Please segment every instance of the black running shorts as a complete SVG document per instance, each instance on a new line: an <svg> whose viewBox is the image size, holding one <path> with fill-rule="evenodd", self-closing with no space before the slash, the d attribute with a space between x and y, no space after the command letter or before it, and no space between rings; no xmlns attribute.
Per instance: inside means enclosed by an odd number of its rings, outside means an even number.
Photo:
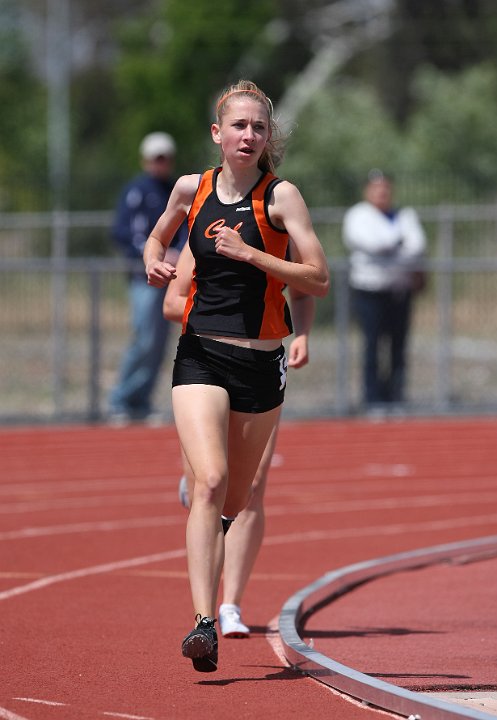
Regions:
<svg viewBox="0 0 497 720"><path fill-rule="evenodd" d="M172 382L173 387L180 385L198 384L215 385L225 388L230 398L230 408L235 411L250 413L263 413L283 404L286 384L287 361L283 345L272 351L264 351L247 348L191 334L180 335L174 366Z"/></svg>

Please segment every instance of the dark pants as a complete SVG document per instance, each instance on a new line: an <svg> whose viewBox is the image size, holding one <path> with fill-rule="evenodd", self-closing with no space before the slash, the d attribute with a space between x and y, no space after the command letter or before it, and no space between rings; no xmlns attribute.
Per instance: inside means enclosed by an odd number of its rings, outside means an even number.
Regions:
<svg viewBox="0 0 497 720"><path fill-rule="evenodd" d="M163 317L162 308L165 290L149 286L143 278L139 277L130 280L129 295L133 333L127 349L122 358L118 382L111 391L110 400L110 410L114 413L124 413L135 419L145 418L152 410L152 395L155 388L166 351L170 325Z"/></svg>
<svg viewBox="0 0 497 720"><path fill-rule="evenodd" d="M365 403L403 402L404 398L406 367L406 348L410 322L412 293L408 291L381 291L377 292L358 290L354 290L354 299L355 309L364 340L363 373L363 394Z"/></svg>

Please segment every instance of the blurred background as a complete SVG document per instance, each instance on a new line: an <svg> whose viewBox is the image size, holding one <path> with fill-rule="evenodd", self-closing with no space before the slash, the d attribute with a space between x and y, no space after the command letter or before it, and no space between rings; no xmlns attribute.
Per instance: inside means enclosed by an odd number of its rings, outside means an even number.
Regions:
<svg viewBox="0 0 497 720"><path fill-rule="evenodd" d="M497 409L497 318L495 313L497 256L497 17L494 0L221 0L214 4L191 0L0 0L0 329L1 335L0 422L101 421L129 331L125 262L117 255L109 231L118 192L138 167L138 146L145 133L161 129L172 134L178 145L176 173L199 172L218 161L209 133L214 99L225 85L242 77L253 79L270 95L289 139L280 175L296 183L304 195L329 260L333 281L330 296L319 301L309 367L291 374L285 411L287 418L360 414L360 348L347 285L347 259L340 235L344 209L360 199L361 186L369 169L377 166L395 175L397 203L416 207L428 235L428 286L417 303L410 345L409 398L403 414L492 413ZM157 404L166 422L170 419L170 357L157 392Z"/></svg>

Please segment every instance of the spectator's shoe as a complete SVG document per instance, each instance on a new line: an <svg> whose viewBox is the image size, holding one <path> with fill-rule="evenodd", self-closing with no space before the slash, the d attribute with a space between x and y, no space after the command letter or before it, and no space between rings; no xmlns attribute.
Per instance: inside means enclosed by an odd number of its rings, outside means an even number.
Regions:
<svg viewBox="0 0 497 720"><path fill-rule="evenodd" d="M117 428L121 428L126 427L132 423L131 419L128 413L124 412L115 411L111 411L107 418L108 423L113 427Z"/></svg>
<svg viewBox="0 0 497 720"><path fill-rule="evenodd" d="M218 654L218 644L217 633L214 626L216 619L208 617L202 617L199 613L196 617L197 626L184 639L182 645L182 654L192 660L194 669L200 672L212 672L217 670Z"/></svg>
<svg viewBox="0 0 497 720"><path fill-rule="evenodd" d="M148 412L142 419L145 424L149 427L155 428L160 427L165 424L164 416L158 412Z"/></svg>
<svg viewBox="0 0 497 720"><path fill-rule="evenodd" d="M184 474L180 479L178 489L178 494L181 505L187 509L189 509L190 505L188 490L187 480Z"/></svg>
<svg viewBox="0 0 497 720"><path fill-rule="evenodd" d="M250 629L241 621L241 611L239 606L231 604L221 604L219 611L219 620L221 632L224 637L231 638L248 638L250 635Z"/></svg>
<svg viewBox="0 0 497 720"><path fill-rule="evenodd" d="M109 408L108 417L109 424L115 427L124 427L131 424L144 423L150 427L158 427L164 424L164 416L160 413L151 411L147 409L143 409L129 408L121 406L118 406Z"/></svg>

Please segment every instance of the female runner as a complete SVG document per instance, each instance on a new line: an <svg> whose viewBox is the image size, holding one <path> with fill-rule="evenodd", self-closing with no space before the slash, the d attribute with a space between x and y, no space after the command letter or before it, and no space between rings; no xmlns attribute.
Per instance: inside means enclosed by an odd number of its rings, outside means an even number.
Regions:
<svg viewBox="0 0 497 720"><path fill-rule="evenodd" d="M224 534L232 521L247 504L253 479L269 439L277 427L286 385L286 359L281 340L292 333L292 323L283 290L286 285L306 294L323 297L329 290L329 274L325 255L314 231L307 207L296 186L273 175L280 153L278 132L270 100L252 81L240 81L222 93L216 107L216 122L210 127L213 141L221 150L221 166L202 175L184 175L177 181L166 209L145 244L144 259L149 285L162 288L176 276L175 267L164 260L165 252L181 222L188 217L190 247L195 259L195 270L186 306L173 374L172 406L181 445L195 480L186 536L189 577L196 625L182 642L182 654L192 660L195 670L207 673L217 669L218 655L215 611L224 555Z"/></svg>

